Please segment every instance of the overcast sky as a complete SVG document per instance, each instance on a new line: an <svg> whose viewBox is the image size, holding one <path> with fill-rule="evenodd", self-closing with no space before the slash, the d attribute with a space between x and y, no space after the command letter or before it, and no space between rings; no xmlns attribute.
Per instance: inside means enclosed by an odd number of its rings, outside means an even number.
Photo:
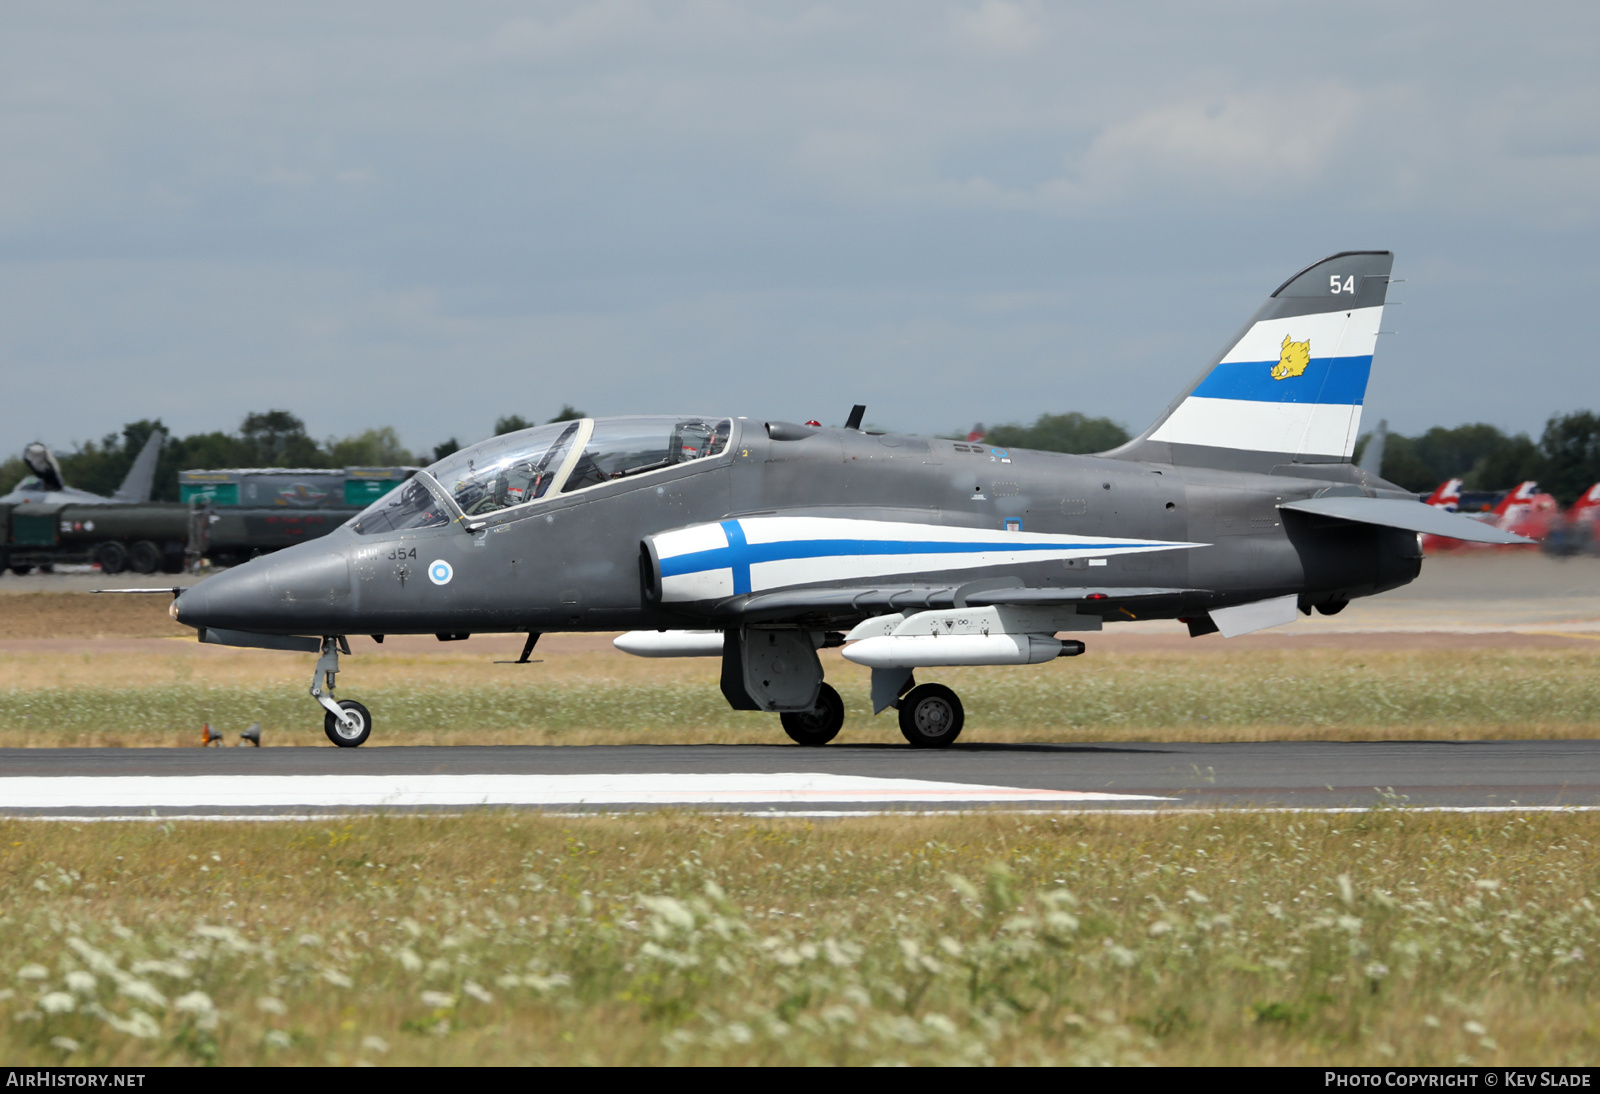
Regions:
<svg viewBox="0 0 1600 1094"><path fill-rule="evenodd" d="M0 452L39 437L61 447L154 416L180 431L235 427L248 410L290 408L320 437L392 423L412 447L483 437L501 414L547 419L568 401L594 414L691 411L841 422L855 401L883 426L932 433L1074 409L1143 428L1287 275L1337 249L1392 248L1396 277L1366 406L1401 432L1477 420L1536 433L1550 413L1600 405L1594 331L1600 197L1600 4L1326 3L647 3L91 3L6 1L0 17Z"/></svg>

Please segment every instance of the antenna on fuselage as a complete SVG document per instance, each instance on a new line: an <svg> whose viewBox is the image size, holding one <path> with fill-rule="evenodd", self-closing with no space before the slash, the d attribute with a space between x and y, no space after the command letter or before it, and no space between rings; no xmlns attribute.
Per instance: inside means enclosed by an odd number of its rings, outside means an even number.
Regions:
<svg viewBox="0 0 1600 1094"><path fill-rule="evenodd" d="M860 404L854 405L846 422L844 428L854 430L859 430L862 424L866 407Z"/></svg>

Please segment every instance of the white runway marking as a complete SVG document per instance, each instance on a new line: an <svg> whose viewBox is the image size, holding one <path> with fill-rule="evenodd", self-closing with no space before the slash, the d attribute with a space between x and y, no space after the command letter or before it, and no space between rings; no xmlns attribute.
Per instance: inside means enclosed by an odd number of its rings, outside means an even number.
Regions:
<svg viewBox="0 0 1600 1094"><path fill-rule="evenodd" d="M36 776L0 778L0 809L284 808L386 808L490 806L654 805L947 803L1171 801L1159 796L1051 790L802 772L784 773L504 775L127 776Z"/></svg>

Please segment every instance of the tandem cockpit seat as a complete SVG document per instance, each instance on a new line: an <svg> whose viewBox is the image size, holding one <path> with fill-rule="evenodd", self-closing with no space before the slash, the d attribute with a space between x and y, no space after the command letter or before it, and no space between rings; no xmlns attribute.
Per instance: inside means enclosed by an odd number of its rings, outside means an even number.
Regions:
<svg viewBox="0 0 1600 1094"><path fill-rule="evenodd" d="M733 424L730 418L652 416L559 422L499 436L448 456L359 515L351 525L360 535L449 523L449 506L433 494L436 489L448 495L465 518L476 518L536 503L540 500L718 455L726 450Z"/></svg>

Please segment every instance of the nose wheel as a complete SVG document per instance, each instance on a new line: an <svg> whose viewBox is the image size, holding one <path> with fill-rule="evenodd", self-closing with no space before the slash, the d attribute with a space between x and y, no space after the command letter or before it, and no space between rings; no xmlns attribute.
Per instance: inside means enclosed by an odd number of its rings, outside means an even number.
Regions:
<svg viewBox="0 0 1600 1094"><path fill-rule="evenodd" d="M938 684L928 683L915 687L899 700L898 717L902 734L914 748L944 748L953 743L961 732L964 722L964 709L957 695L949 688Z"/></svg>
<svg viewBox="0 0 1600 1094"><path fill-rule="evenodd" d="M344 713L344 718L336 718L332 711L325 712L324 726L327 737L337 746L351 748L361 745L370 735L372 724L370 712L363 704L352 700L342 700L337 703Z"/></svg>

